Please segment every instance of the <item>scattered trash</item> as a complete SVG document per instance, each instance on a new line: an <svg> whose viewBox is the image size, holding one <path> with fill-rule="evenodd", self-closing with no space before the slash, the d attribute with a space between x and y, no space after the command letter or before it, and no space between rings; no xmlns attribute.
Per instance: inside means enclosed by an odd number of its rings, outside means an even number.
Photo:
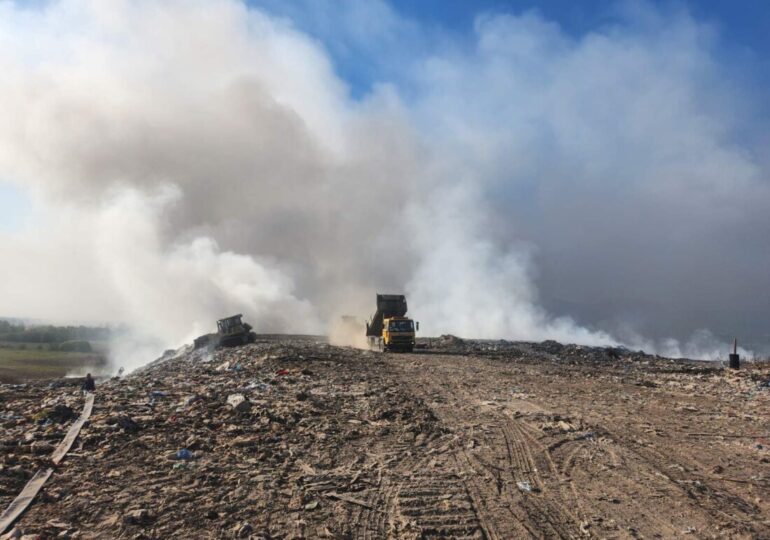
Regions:
<svg viewBox="0 0 770 540"><path fill-rule="evenodd" d="M434 340L432 344L433 346L448 347L461 347L465 345L465 341L457 336L447 334L445 335L441 335L438 339Z"/></svg>
<svg viewBox="0 0 770 540"><path fill-rule="evenodd" d="M117 422L118 426L128 433L134 433L138 432L141 428L138 423L128 416L123 415L118 418Z"/></svg>
<svg viewBox="0 0 770 540"><path fill-rule="evenodd" d="M448 339L434 341L428 355L399 357L397 366L377 353L330 347L318 340L270 341L260 336L259 343L236 348L171 354L120 379L102 381L94 411L66 458L20 523L26 534L43 537L241 537L350 538L350 516L361 516L360 526L382 522L386 528L368 531L371 537L416 538L435 515L422 498L461 526L435 536L460 531L465 537L483 537L473 515L468 486L475 487L483 505L511 495L549 511L552 498L576 492L587 512L564 529L564 536L609 537L627 534L627 523L618 490L596 499L608 486L601 481L629 474L629 482L641 479L633 471L639 441L661 443L657 453L648 451L662 482L675 481L695 497L679 498L683 489L654 491L655 482L637 484L641 507L649 517L673 501L682 501L673 511L694 516L714 490L727 485L741 497L766 480L741 464L768 463L767 445L756 428L766 421L765 387L770 372L752 366L728 376L711 364L668 361L629 351L613 354L600 347L546 344L553 353L542 352L540 344ZM0 386L0 494L18 494L78 414L82 400L75 387L45 383ZM703 470L668 469L672 462L688 463L686 453L665 454L679 442L676 424L686 424L689 430L714 437L714 443L680 445L689 451L707 453ZM766 537L764 525L724 498L719 509L736 513L747 536ZM573 455L568 475L550 475L540 450L548 448L558 469ZM694 534L726 519L722 514L691 529L678 520L680 534ZM574 379L587 379L591 403L582 402ZM415 512L404 525L390 512L399 507ZM649 417L650 411L663 411L673 418ZM639 516L640 535L651 522ZM383 505L383 489L390 489L390 503ZM602 423L602 414L615 415L614 422ZM568 375L559 372L561 363L570 367ZM442 373L441 364L450 362L452 369ZM719 534L733 534L728 524ZM616 450L624 459L609 459ZM389 523L406 529L388 530ZM753 391L757 402L746 402ZM702 485L690 480L702 476Z"/></svg>
<svg viewBox="0 0 770 540"><path fill-rule="evenodd" d="M15 527L0 538L3 540L21 540L23 536L23 532L20 528Z"/></svg>
<svg viewBox="0 0 770 540"><path fill-rule="evenodd" d="M60 423L64 423L77 417L77 415L74 410L70 407L66 405L62 404L56 404L47 414L47 418L53 422Z"/></svg>
<svg viewBox="0 0 770 540"><path fill-rule="evenodd" d="M175 455L175 459L180 460L189 460L193 459L193 453L189 450L185 448L178 450Z"/></svg>
<svg viewBox="0 0 770 540"><path fill-rule="evenodd" d="M166 398L167 397L167 393L162 391L151 391L148 396L149 398L149 404L151 407L154 406L157 400Z"/></svg>
<svg viewBox="0 0 770 540"><path fill-rule="evenodd" d="M152 514L148 510L144 509L137 509L131 511L124 516L123 523L127 525L144 525L148 524L152 522Z"/></svg>
<svg viewBox="0 0 770 540"><path fill-rule="evenodd" d="M251 391L255 390L261 392L267 392L271 390L271 388L269 384L259 381L252 381L243 389L247 391Z"/></svg>
<svg viewBox="0 0 770 540"><path fill-rule="evenodd" d="M529 481L518 481L517 483L517 487L522 491L527 492L532 492L532 487Z"/></svg>
<svg viewBox="0 0 770 540"><path fill-rule="evenodd" d="M243 525L237 526L237 530L236 535L239 538L246 538L250 536L254 530L252 525L246 521Z"/></svg>
<svg viewBox="0 0 770 540"><path fill-rule="evenodd" d="M189 396L183 399L181 403L181 406L185 408L189 407L198 401L202 399L201 396L197 395L192 395L194 396Z"/></svg>
<svg viewBox="0 0 770 540"><path fill-rule="evenodd" d="M229 406L233 408L236 412L243 413L248 412L251 408L251 402L247 400L243 394L232 394L227 397L227 402Z"/></svg>

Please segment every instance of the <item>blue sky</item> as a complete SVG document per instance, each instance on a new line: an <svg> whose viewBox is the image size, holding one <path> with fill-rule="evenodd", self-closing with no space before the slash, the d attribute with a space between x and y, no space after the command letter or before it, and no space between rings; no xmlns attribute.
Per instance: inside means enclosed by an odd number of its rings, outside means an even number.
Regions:
<svg viewBox="0 0 770 540"><path fill-rule="evenodd" d="M536 8L547 18L558 22L567 31L576 34L581 34L601 24L611 21L619 3L615 0L541 0L536 2L525 0L481 0L469 1L423 0L414 3L407 0L396 0L391 3L399 12L426 22L432 21L452 28L470 30L474 15L480 11L517 12ZM767 51L770 46L770 6L765 0L742 0L735 2L718 0L676 2L656 0L650 3L663 7L683 6L699 19L716 23L723 29L728 40L759 51Z"/></svg>
<svg viewBox="0 0 770 540"><path fill-rule="evenodd" d="M449 34L455 42L467 37L467 43L472 43L474 21L479 14L521 13L532 10L560 26L563 31L576 38L619 21L624 12L654 7L664 14L685 10L700 22L712 25L719 37L720 50L716 53L723 55L726 62L744 67L763 80L770 80L770 3L763 0L743 0L739 2L675 0L473 0L393 0L381 2L390 6L400 28L396 33L404 39L383 39L389 36L350 36L349 24L340 24L341 15L349 6L366 3L347 0L249 0L250 4L262 7L275 14L287 17L300 29L321 41L334 59L337 72L350 85L353 96L365 94L372 83L384 78L399 77L389 67L385 56L399 57L399 49L406 43L423 47L422 54L447 43L439 38L443 34Z"/></svg>
<svg viewBox="0 0 770 540"><path fill-rule="evenodd" d="M0 231L15 231L21 228L30 211L30 201L20 189L14 185L8 182L0 182Z"/></svg>
<svg viewBox="0 0 770 540"><path fill-rule="evenodd" d="M546 19L558 22L564 30L574 35L580 35L600 25L611 23L615 17L618 6L628 2L619 2L615 0L542 0L535 2L528 0L476 0L471 2L459 0L423 0L415 2L407 0L394 0L392 4L396 10L405 15L430 24L438 24L464 32L471 31L474 16L483 11L502 12L519 12L536 8ZM727 42L736 47L754 50L762 56L770 50L770 4L765 0L743 0L732 2L720 0L688 1L655 0L648 3L667 9L685 8L698 19L717 25Z"/></svg>

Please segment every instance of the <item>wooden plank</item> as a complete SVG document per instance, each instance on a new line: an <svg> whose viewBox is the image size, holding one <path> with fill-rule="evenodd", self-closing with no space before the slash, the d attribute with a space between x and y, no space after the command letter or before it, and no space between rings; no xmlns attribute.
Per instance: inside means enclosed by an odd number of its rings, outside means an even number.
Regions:
<svg viewBox="0 0 770 540"><path fill-rule="evenodd" d="M29 506L53 472L52 467L44 470L38 470L34 476L26 485L22 491L6 509L0 517L0 534L4 533L22 514ZM62 441L57 447L52 455L51 460L57 466L72 446L82 427L91 415L94 401L94 394L89 393L86 397L81 415L73 424Z"/></svg>
<svg viewBox="0 0 770 540"><path fill-rule="evenodd" d="M83 425L87 421L91 414L94 401L94 394L88 392L84 405L83 410L79 418L73 424L68 431L65 437L57 447L52 455L51 460L54 464L58 465L65 456L76 439Z"/></svg>
<svg viewBox="0 0 770 540"><path fill-rule="evenodd" d="M52 467L44 470L40 469L26 485L19 495L13 500L0 517L0 534L3 534L29 506L53 472Z"/></svg>

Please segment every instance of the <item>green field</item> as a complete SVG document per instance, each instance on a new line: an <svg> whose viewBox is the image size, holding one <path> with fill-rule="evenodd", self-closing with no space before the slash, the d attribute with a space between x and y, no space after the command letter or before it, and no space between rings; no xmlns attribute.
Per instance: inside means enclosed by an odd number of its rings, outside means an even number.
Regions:
<svg viewBox="0 0 770 540"><path fill-rule="evenodd" d="M15 382L33 379L42 379L62 377L69 374L81 374L86 370L97 372L104 368L106 364L104 356L98 353L86 353L37 350L37 344L26 344L26 349L0 347L0 382Z"/></svg>

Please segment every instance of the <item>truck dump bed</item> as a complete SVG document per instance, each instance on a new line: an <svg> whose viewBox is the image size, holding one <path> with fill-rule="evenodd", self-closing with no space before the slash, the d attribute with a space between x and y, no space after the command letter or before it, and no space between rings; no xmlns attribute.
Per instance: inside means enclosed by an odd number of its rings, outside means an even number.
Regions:
<svg viewBox="0 0 770 540"><path fill-rule="evenodd" d="M367 336L381 336L383 329L383 319L393 317L403 317L407 311L407 305L405 295L376 294L377 304L377 309L371 320L367 325Z"/></svg>

